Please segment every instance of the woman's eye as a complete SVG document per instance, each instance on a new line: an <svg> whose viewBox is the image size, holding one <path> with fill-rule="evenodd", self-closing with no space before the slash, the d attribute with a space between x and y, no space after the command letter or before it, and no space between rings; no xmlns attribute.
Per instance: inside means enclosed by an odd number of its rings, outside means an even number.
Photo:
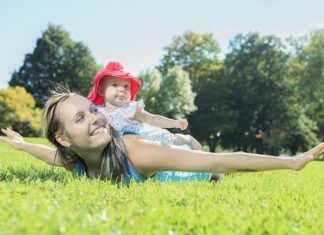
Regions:
<svg viewBox="0 0 324 235"><path fill-rule="evenodd" d="M83 117L85 116L81 115L77 117L76 122L79 122L83 120L85 118Z"/></svg>
<svg viewBox="0 0 324 235"><path fill-rule="evenodd" d="M96 108L94 108L90 111L93 113L98 113L98 109Z"/></svg>

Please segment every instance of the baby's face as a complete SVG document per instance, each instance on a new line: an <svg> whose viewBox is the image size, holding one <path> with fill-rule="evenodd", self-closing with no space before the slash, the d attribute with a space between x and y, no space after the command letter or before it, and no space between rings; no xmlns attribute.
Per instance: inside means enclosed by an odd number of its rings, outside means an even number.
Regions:
<svg viewBox="0 0 324 235"><path fill-rule="evenodd" d="M100 86L102 87L98 90L102 89L101 93L105 100L105 102L118 107L122 106L130 101L130 81L126 79L117 78L113 77L105 77L101 83Z"/></svg>

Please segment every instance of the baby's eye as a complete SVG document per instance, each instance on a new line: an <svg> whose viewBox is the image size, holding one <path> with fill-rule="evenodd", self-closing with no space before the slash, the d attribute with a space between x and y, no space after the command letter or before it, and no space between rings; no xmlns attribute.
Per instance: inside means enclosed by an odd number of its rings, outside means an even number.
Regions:
<svg viewBox="0 0 324 235"><path fill-rule="evenodd" d="M112 83L111 86L116 87L119 85L116 83Z"/></svg>
<svg viewBox="0 0 324 235"><path fill-rule="evenodd" d="M129 87L129 84L128 84L124 85L125 90L126 89L129 89L130 85Z"/></svg>

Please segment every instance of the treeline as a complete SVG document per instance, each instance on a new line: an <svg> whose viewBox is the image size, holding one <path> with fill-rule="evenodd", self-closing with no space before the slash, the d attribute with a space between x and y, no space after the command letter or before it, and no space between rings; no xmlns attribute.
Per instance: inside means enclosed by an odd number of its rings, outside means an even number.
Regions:
<svg viewBox="0 0 324 235"><path fill-rule="evenodd" d="M144 100L147 111L171 117L187 117L190 125L188 132L207 145L214 151L217 145L234 150L276 154L287 150L293 153L304 150L324 139L324 28L299 38L291 38L285 41L272 35L262 36L257 33L239 34L230 40L229 48L224 58L220 57L220 47L211 34L199 34L192 32L187 32L180 36L176 36L166 48L158 65L154 69L141 72L139 76L143 85L138 97ZM67 86L86 96L92 85L92 79L100 67L95 61L89 49L82 43L73 41L67 32L59 26L50 25L37 41L34 51L26 56L23 64L18 70L13 72L8 89L0 90L0 127L10 126L26 135L37 135L39 128L35 120L39 118L41 108L48 95L48 90L57 83Z"/></svg>

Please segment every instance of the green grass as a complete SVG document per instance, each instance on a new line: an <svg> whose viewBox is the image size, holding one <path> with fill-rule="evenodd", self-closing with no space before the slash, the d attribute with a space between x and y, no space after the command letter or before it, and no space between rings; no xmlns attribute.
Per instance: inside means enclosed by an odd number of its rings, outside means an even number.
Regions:
<svg viewBox="0 0 324 235"><path fill-rule="evenodd" d="M324 221L323 217L324 205L324 162L313 162L302 172L284 171L257 173L235 174L227 176L224 180L218 183L200 182L174 183L166 183L148 182L141 184L132 184L128 187L112 185L110 183L78 177L62 169L53 168L22 152L16 151L0 142L0 234L276 234L324 234ZM42 139L29 139L29 141L47 143Z"/></svg>

